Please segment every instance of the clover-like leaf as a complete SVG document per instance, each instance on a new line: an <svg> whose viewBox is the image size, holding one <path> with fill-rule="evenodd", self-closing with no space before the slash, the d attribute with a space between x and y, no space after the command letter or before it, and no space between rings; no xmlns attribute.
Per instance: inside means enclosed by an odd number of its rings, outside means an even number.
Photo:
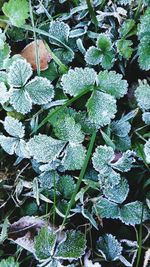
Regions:
<svg viewBox="0 0 150 267"><path fill-rule="evenodd" d="M10 67L8 75L8 80L9 84L13 87L21 87L25 85L28 80L32 75L32 70L31 66L26 60L22 59L18 59L14 61Z"/></svg>
<svg viewBox="0 0 150 267"><path fill-rule="evenodd" d="M102 59L102 52L100 50L93 46L91 46L86 52L85 56L85 60L88 64L92 65L96 65L100 64L100 63Z"/></svg>
<svg viewBox="0 0 150 267"><path fill-rule="evenodd" d="M111 119L113 119L117 110L116 105L116 101L113 96L110 95L106 93L101 92L97 90L93 92L86 105L89 117L92 123L99 125L99 127L102 127L110 123Z"/></svg>
<svg viewBox="0 0 150 267"><path fill-rule="evenodd" d="M140 17L140 24L138 26L138 34L140 41L141 39L141 38L145 36L149 36L150 35L150 31L149 27L146 26L150 24L150 8L147 8L143 16Z"/></svg>
<svg viewBox="0 0 150 267"><path fill-rule="evenodd" d="M45 104L51 101L54 96L54 92L53 87L51 83L48 79L40 77L36 77L30 81L25 87L25 89L28 93L30 97L31 98L33 103L36 104L40 105Z"/></svg>
<svg viewBox="0 0 150 267"><path fill-rule="evenodd" d="M66 148L64 154L64 156L62 160L62 165L64 166L65 170L77 170L81 169L84 162L85 157L86 153L86 151L85 147L81 144L70 143Z"/></svg>
<svg viewBox="0 0 150 267"><path fill-rule="evenodd" d="M148 36L144 36L140 41L138 48L138 53L139 57L138 59L140 67L143 70L149 70L150 68L150 48L149 50L150 44L150 35Z"/></svg>
<svg viewBox="0 0 150 267"><path fill-rule="evenodd" d="M121 178L120 174L114 171L113 169L109 168L110 169L106 172L102 173L101 172L98 176L100 188L109 189L109 188L113 189L114 187L114 186L118 185L121 179Z"/></svg>
<svg viewBox="0 0 150 267"><path fill-rule="evenodd" d="M6 83L7 81L7 73L4 71L0 71L0 83Z"/></svg>
<svg viewBox="0 0 150 267"><path fill-rule="evenodd" d="M97 250L102 253L103 257L108 261L114 261L118 260L122 253L123 248L122 248L121 244L113 235L109 234L105 234L98 239L97 244Z"/></svg>
<svg viewBox="0 0 150 267"><path fill-rule="evenodd" d="M120 210L119 206L115 202L111 202L111 201L105 198L101 197L97 203L93 206L93 209L94 213L102 218L107 218L118 219L120 215Z"/></svg>
<svg viewBox="0 0 150 267"><path fill-rule="evenodd" d="M143 111L148 110L150 109L150 86L145 80L144 82L140 82L140 83L135 92L135 95L138 105Z"/></svg>
<svg viewBox="0 0 150 267"><path fill-rule="evenodd" d="M65 43L69 42L68 41L69 33L70 29L68 25L68 24L65 23L61 21L52 21L50 24L49 33L50 35L54 37L55 38L49 38L50 42L51 43L59 46L60 44L60 42Z"/></svg>
<svg viewBox="0 0 150 267"><path fill-rule="evenodd" d="M12 155L15 153L16 148L19 143L19 141L12 137L7 137L3 135L0 135L0 144L3 149L9 154Z"/></svg>
<svg viewBox="0 0 150 267"><path fill-rule="evenodd" d="M56 234L54 232L50 231L49 231L47 227L43 227L45 228L42 228L37 236L36 235L35 242L35 253L38 259L43 260L49 258L53 255L56 242L57 238Z"/></svg>
<svg viewBox="0 0 150 267"><path fill-rule="evenodd" d="M9 2L5 3L4 4L2 8L3 11L6 16L9 17L11 24L18 27L22 26L25 22L29 15L29 5L27 0L9 0Z"/></svg>
<svg viewBox="0 0 150 267"><path fill-rule="evenodd" d="M65 116L67 117L63 120L58 120L55 125L54 132L55 130L55 135L60 139L64 141L69 141L75 143L80 143L84 140L84 136L81 130L81 128L80 124L76 124L74 118L69 116Z"/></svg>
<svg viewBox="0 0 150 267"><path fill-rule="evenodd" d="M106 69L106 71L101 71L98 76L99 86L102 91L112 95L113 96L118 99L124 96L127 92L128 85L127 81L122 79L122 75L117 73L114 71L109 71L109 73Z"/></svg>
<svg viewBox="0 0 150 267"><path fill-rule="evenodd" d="M145 124L150 125L150 112L145 112L142 114L142 118L145 123Z"/></svg>
<svg viewBox="0 0 150 267"><path fill-rule="evenodd" d="M75 187L75 183L72 177L73 176L68 175L64 175L60 177L57 183L57 190L62 194L64 198L69 199L70 199L74 191Z"/></svg>
<svg viewBox="0 0 150 267"><path fill-rule="evenodd" d="M2 105L8 101L9 99L9 94L7 90L7 88L4 83L5 82L0 82L0 104L2 104Z"/></svg>
<svg viewBox="0 0 150 267"><path fill-rule="evenodd" d="M121 28L119 30L120 36L121 38L125 38L132 30L135 26L135 20L131 19L126 19L121 26ZM125 41L127 40L121 39Z"/></svg>
<svg viewBox="0 0 150 267"><path fill-rule="evenodd" d="M71 230L73 231L68 231L66 232L67 236L66 240L58 245L57 250L55 256L55 258L64 259L69 259L69 260L73 259L77 259L81 257L85 252L86 246L86 240L85 236L81 232Z"/></svg>
<svg viewBox="0 0 150 267"><path fill-rule="evenodd" d="M16 260L12 257L8 257L7 259L4 259L0 261L0 267L19 267L19 263L15 261Z"/></svg>
<svg viewBox="0 0 150 267"><path fill-rule="evenodd" d="M62 63L67 64L71 62L72 62L72 61L74 57L74 52L71 50L69 50L65 48L59 48L54 50L55 55L59 58Z"/></svg>
<svg viewBox="0 0 150 267"><path fill-rule="evenodd" d="M77 68L73 69L70 69L66 75L65 73L62 77L61 83L63 87L64 92L71 95L71 96L75 96L86 90L91 88L94 84L96 79L96 73L93 69L87 68Z"/></svg>
<svg viewBox="0 0 150 267"><path fill-rule="evenodd" d="M114 152L112 148L113 147L109 147L105 145L103 146L101 146L101 145L97 147L93 155L92 160L93 165L95 169L96 170L100 172L100 173L104 173L108 171L109 171L110 166L110 162L113 160L114 156Z"/></svg>
<svg viewBox="0 0 150 267"><path fill-rule="evenodd" d="M146 159L146 161L149 165L150 163L150 139L148 139L148 142L147 140L144 146L144 151Z"/></svg>
<svg viewBox="0 0 150 267"><path fill-rule="evenodd" d="M29 140L28 145L29 151L31 155L37 162L48 163L49 163L56 159L59 155L63 148L65 144L65 142L58 140L44 134L35 135L35 136Z"/></svg>
<svg viewBox="0 0 150 267"><path fill-rule="evenodd" d="M103 190L103 195L104 193L105 197L112 201L117 202L115 203L120 203L124 202L124 201L126 198L129 192L129 187L128 183L126 179L122 177L117 185L115 185L112 187L106 188L106 186Z"/></svg>
<svg viewBox="0 0 150 267"><path fill-rule="evenodd" d="M111 167L113 167L115 169L120 171L121 172L128 172L130 169L131 171L132 165L135 161L134 157L135 155L136 154L132 151L128 150L127 151L123 153L121 157L114 163L111 163Z"/></svg>
<svg viewBox="0 0 150 267"><path fill-rule="evenodd" d="M130 131L131 129L131 124L127 121L125 121L122 119L115 121L112 122L111 126L113 134L117 135L119 137L126 137Z"/></svg>

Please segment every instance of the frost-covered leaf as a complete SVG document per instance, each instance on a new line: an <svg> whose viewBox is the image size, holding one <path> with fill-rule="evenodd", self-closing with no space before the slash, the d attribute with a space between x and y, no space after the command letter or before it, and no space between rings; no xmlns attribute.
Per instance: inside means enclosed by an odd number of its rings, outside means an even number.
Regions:
<svg viewBox="0 0 150 267"><path fill-rule="evenodd" d="M51 233L48 229L48 228L45 227L41 229L38 235L35 239L35 251L37 258L41 260L46 259L52 256L54 251L54 248L56 243L57 237L55 233L51 231Z"/></svg>
<svg viewBox="0 0 150 267"><path fill-rule="evenodd" d="M4 127L7 132L8 133L12 136L14 137L23 138L25 133L25 129L22 123L18 121L20 120L16 119L12 118L14 117L8 116L6 117L5 118L5 119L3 123L4 125Z"/></svg>
<svg viewBox="0 0 150 267"><path fill-rule="evenodd" d="M122 79L122 75L117 73L114 71L109 71L109 73L106 69L106 71L101 71L98 76L99 86L99 87L102 91L107 93L110 94L118 99L124 96L127 92L128 85L127 81Z"/></svg>
<svg viewBox="0 0 150 267"><path fill-rule="evenodd" d="M95 65L100 64L100 63L102 59L102 52L100 50L93 46L91 46L86 52L85 56L85 60L88 64L93 65Z"/></svg>
<svg viewBox="0 0 150 267"><path fill-rule="evenodd" d="M86 240L85 235L78 231L68 231L66 232L67 236L66 240L58 245L57 250L55 256L56 258L65 259L77 259L81 257L85 252L86 246Z"/></svg>
<svg viewBox="0 0 150 267"><path fill-rule="evenodd" d="M9 0L9 2L5 3L4 4L2 8L3 11L5 15L9 18L12 25L19 27L23 25L24 24L26 19L28 18L29 14L29 5L27 0Z"/></svg>
<svg viewBox="0 0 150 267"><path fill-rule="evenodd" d="M129 150L124 153L122 155L115 163L111 163L111 166L115 169L120 171L121 172L128 172L130 169L131 171L132 165L135 161L134 157L135 155L136 154L132 151Z"/></svg>
<svg viewBox="0 0 150 267"><path fill-rule="evenodd" d="M132 56L133 50L133 48L131 47L133 44L134 43L130 40L127 40L122 39L118 40L116 44L118 52L122 57L128 60Z"/></svg>
<svg viewBox="0 0 150 267"><path fill-rule="evenodd" d="M105 234L98 239L97 244L97 250L102 253L103 257L108 261L114 261L118 260L121 254L123 249L119 241L113 235L109 234Z"/></svg>
<svg viewBox="0 0 150 267"><path fill-rule="evenodd" d="M139 57L138 59L140 67L143 70L149 70L150 68L150 35L148 36L144 36L140 41L138 48L138 53Z"/></svg>
<svg viewBox="0 0 150 267"><path fill-rule="evenodd" d="M120 209L118 205L114 202L112 202L105 198L101 197L97 203L93 206L93 209L94 213L102 218L107 218L118 219L120 215Z"/></svg>
<svg viewBox="0 0 150 267"><path fill-rule="evenodd" d="M5 32L4 33L0 27L0 50L4 49L5 41L6 41L6 37Z"/></svg>
<svg viewBox="0 0 150 267"><path fill-rule="evenodd" d="M19 263L15 261L16 260L12 257L8 257L7 259L4 259L0 261L0 267L19 267Z"/></svg>
<svg viewBox="0 0 150 267"><path fill-rule="evenodd" d="M110 51L112 45L111 42L110 38L105 34L100 34L97 39L96 44L98 49L100 49L104 54L106 51Z"/></svg>
<svg viewBox="0 0 150 267"><path fill-rule="evenodd" d="M51 137L44 134L38 134L40 135L35 135L34 137L30 139L28 143L29 151L31 155L38 162L49 163L56 159L57 155L58 157L63 148L65 144L65 142L58 140L54 139Z"/></svg>
<svg viewBox="0 0 150 267"><path fill-rule="evenodd" d="M145 112L142 114L142 118L145 123L145 124L150 125L150 112Z"/></svg>
<svg viewBox="0 0 150 267"><path fill-rule="evenodd" d="M86 149L85 148L82 144L78 144L70 143L66 148L64 154L64 156L62 160L62 165L64 166L65 170L77 170L81 169L84 162L85 157L86 153Z"/></svg>
<svg viewBox="0 0 150 267"><path fill-rule="evenodd" d="M16 155L17 155L21 158L30 158L29 149L28 151L27 143L23 140L22 139L18 142L18 146L17 144L15 151Z"/></svg>
<svg viewBox="0 0 150 267"><path fill-rule="evenodd" d="M93 154L92 161L94 168L101 173L103 173L109 171L110 166L110 162L113 160L114 156L114 152L112 148L113 147L109 147L105 145L103 146L99 145L101 146L98 146Z"/></svg>
<svg viewBox="0 0 150 267"><path fill-rule="evenodd" d="M0 71L0 83L6 83L7 81L7 73L4 71Z"/></svg>
<svg viewBox="0 0 150 267"><path fill-rule="evenodd" d="M150 109L150 88L149 84L145 81L144 82L140 82L140 83L135 92L135 95L138 105L143 111L148 110Z"/></svg>
<svg viewBox="0 0 150 267"><path fill-rule="evenodd" d="M109 95L109 94L98 91L94 91L88 101L86 105L89 117L92 123L99 125L99 127L102 127L110 123L111 119L113 119L117 110L116 107L116 101L113 96Z"/></svg>
<svg viewBox="0 0 150 267"><path fill-rule="evenodd" d="M74 191L75 187L75 183L72 177L73 176L68 175L64 175L60 177L57 183L57 190L62 194L64 198L69 199L70 199Z"/></svg>
<svg viewBox="0 0 150 267"><path fill-rule="evenodd" d="M7 88L4 83L5 82L0 82L0 104L2 104L2 105L8 101L9 99L9 91L8 93Z"/></svg>
<svg viewBox="0 0 150 267"><path fill-rule="evenodd" d="M138 34L140 41L142 37L146 36L150 36L150 28L146 26L150 24L150 8L147 8L143 16L140 17L140 24L138 26Z"/></svg>
<svg viewBox="0 0 150 267"><path fill-rule="evenodd" d="M67 43L68 41L69 33L70 29L68 25L68 24L65 23L61 21L53 21L50 23L49 34L58 40L52 39L54 38L49 38L50 43L54 44L59 46L60 45L59 41L61 41L63 43Z"/></svg>
<svg viewBox="0 0 150 267"><path fill-rule="evenodd" d="M4 61L9 58L10 52L10 48L8 44L6 43L5 43L4 47L1 51L0 49L0 69L5 69L4 65Z"/></svg>
<svg viewBox="0 0 150 267"><path fill-rule="evenodd" d="M74 57L74 52L65 48L57 48L59 49L55 49L54 52L55 54L60 60L63 64L67 64L71 62L72 62L72 61Z"/></svg>
<svg viewBox="0 0 150 267"><path fill-rule="evenodd" d="M57 172L53 170L52 171L48 171L41 173L38 177L39 183L40 181L40 186L45 189L51 189L54 185L54 180L56 183L59 179L59 176Z"/></svg>
<svg viewBox="0 0 150 267"><path fill-rule="evenodd" d="M36 77L30 81L25 87L24 90L26 90L31 98L33 103L36 104L40 105L45 104L51 101L54 96L54 92L53 87L51 83L48 79L40 77Z"/></svg>
<svg viewBox="0 0 150 267"><path fill-rule="evenodd" d="M55 125L54 132L55 130L55 135L60 139L64 141L67 141L75 143L80 143L84 140L84 136L81 130L81 128L80 124L76 124L74 118L69 116L67 116L62 120L58 120Z"/></svg>
<svg viewBox="0 0 150 267"><path fill-rule="evenodd" d="M31 76L32 74L32 70L31 66L26 60L22 59L17 59L11 64L8 75L8 81L11 86L16 87L21 87L25 85L28 80Z"/></svg>
<svg viewBox="0 0 150 267"><path fill-rule="evenodd" d="M122 177L118 184L113 186L114 187L105 188L103 189L103 193L105 196L107 198L112 201L117 202L115 203L120 203L124 202L129 192L129 187L128 183L126 179Z"/></svg>
<svg viewBox="0 0 150 267"><path fill-rule="evenodd" d="M113 134L117 135L119 137L126 137L130 131L131 129L131 124L127 121L125 121L122 119L115 121L112 122L111 126Z"/></svg>
<svg viewBox="0 0 150 267"><path fill-rule="evenodd" d="M96 72L93 70L95 69L85 68L77 68L73 69L70 69L67 74L63 74L61 82L64 92L70 94L71 96L75 96L84 91L85 90L89 89L94 85L96 78Z"/></svg>
<svg viewBox="0 0 150 267"><path fill-rule="evenodd" d="M89 118L88 119L87 112L85 111L79 111L79 112L75 114L75 121L81 125L82 131L86 134L92 134L95 129L95 125L93 122L92 124Z"/></svg>
<svg viewBox="0 0 150 267"><path fill-rule="evenodd" d="M131 19L126 19L123 23L120 29L119 28L120 37L123 38L127 36L135 26L135 20ZM126 41L125 39L124 41Z"/></svg>
<svg viewBox="0 0 150 267"><path fill-rule="evenodd" d="M136 202L132 202L125 205L121 208L121 219L125 224L130 225L140 224L141 223L141 219L143 222L148 219L150 219L150 215L145 207L144 206L143 215L143 219L142 220L142 216L143 203L139 201L134 201Z"/></svg>
<svg viewBox="0 0 150 267"><path fill-rule="evenodd" d="M148 142L147 140L144 146L144 151L146 159L146 161L149 165L150 163L150 139L148 139Z"/></svg>
<svg viewBox="0 0 150 267"><path fill-rule="evenodd" d="M113 187L119 184L121 178L120 174L116 172L112 169L110 167L109 171L108 171L104 173L100 173L98 176L100 188L104 188L109 189L109 188L113 189Z"/></svg>
<svg viewBox="0 0 150 267"><path fill-rule="evenodd" d="M18 144L19 144L19 140L15 139L17 138L11 137L7 137L3 135L0 135L0 144L5 151L9 154L12 155L15 153L15 150Z"/></svg>
<svg viewBox="0 0 150 267"><path fill-rule="evenodd" d="M12 104L12 105L16 111L20 113L25 114L31 111L32 107L32 101L27 91L26 90L18 89L14 89L10 90L10 104Z"/></svg>

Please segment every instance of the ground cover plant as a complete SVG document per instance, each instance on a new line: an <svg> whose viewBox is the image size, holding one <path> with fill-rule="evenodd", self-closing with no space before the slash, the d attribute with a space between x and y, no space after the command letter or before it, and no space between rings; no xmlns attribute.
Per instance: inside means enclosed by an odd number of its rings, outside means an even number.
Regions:
<svg viewBox="0 0 150 267"><path fill-rule="evenodd" d="M128 0L109 1L103 0L39 0L35 1L19 0L0 0L1 11L0 16L0 155L1 159L0 186L0 267L66 267L77 267L81 266L90 267L133 267L150 267L150 250L149 246L150 226L150 82L150 0Z"/></svg>

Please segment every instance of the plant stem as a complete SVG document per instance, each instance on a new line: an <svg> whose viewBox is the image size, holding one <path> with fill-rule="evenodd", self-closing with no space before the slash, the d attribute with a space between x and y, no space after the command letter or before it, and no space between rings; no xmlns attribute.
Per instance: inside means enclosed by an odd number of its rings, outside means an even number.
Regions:
<svg viewBox="0 0 150 267"><path fill-rule="evenodd" d="M33 31L35 44L36 54L36 59L37 73L39 77L40 75L40 64L39 51L38 44L36 36L35 27L33 15L33 11L32 7L31 0L29 2L30 11L30 15Z"/></svg>
<svg viewBox="0 0 150 267"><path fill-rule="evenodd" d="M86 0L87 5L88 7L89 13L94 24L95 24L96 30L97 32L98 22L98 21L96 17L94 9L91 3L91 0Z"/></svg>
<svg viewBox="0 0 150 267"><path fill-rule="evenodd" d="M55 226L55 222L56 212L55 213L56 205L56 176L54 173L54 180L53 178L54 186L54 198L53 202L54 200L53 209L53 226Z"/></svg>
<svg viewBox="0 0 150 267"><path fill-rule="evenodd" d="M143 219L144 205L142 207L141 222L139 230L138 241L138 247L137 258L136 267L140 267L140 262L142 250L142 227L143 227L142 223Z"/></svg>
<svg viewBox="0 0 150 267"><path fill-rule="evenodd" d="M139 0L138 3L137 9L134 17L135 20L138 18L142 4L143 1L141 0Z"/></svg>
<svg viewBox="0 0 150 267"><path fill-rule="evenodd" d="M35 133L38 129L39 129L51 118L59 111L65 107L71 104L81 97L87 93L92 89L90 88L91 89L87 89L71 99L67 101L63 105L56 109L50 114L48 114L44 120L39 124L37 128L33 130L31 134Z"/></svg>
<svg viewBox="0 0 150 267"><path fill-rule="evenodd" d="M79 178L76 185L75 189L73 193L70 201L64 218L62 223L61 228L63 228L65 224L67 218L71 209L75 202L76 193L77 194L79 189L87 168L91 155L94 145L96 136L96 130L95 130L92 135L91 138L87 153L86 157L85 158L84 163L79 175Z"/></svg>

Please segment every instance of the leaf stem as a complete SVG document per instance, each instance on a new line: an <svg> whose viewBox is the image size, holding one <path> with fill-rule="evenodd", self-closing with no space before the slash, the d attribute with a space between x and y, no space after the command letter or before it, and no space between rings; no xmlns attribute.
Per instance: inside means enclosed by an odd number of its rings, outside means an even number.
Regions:
<svg viewBox="0 0 150 267"><path fill-rule="evenodd" d="M98 21L96 17L94 9L91 3L91 0L86 0L87 5L88 7L89 13L94 24L95 24L96 30L97 32L98 22Z"/></svg>
<svg viewBox="0 0 150 267"><path fill-rule="evenodd" d="M92 134L90 142L87 153L85 158L84 163L80 172L78 181L77 182L75 189L72 195L71 199L67 208L67 210L61 226L62 229L64 226L70 211L75 202L76 193L77 194L79 189L87 168L91 155L94 145L96 137L96 130L94 130L93 134Z"/></svg>
<svg viewBox="0 0 150 267"><path fill-rule="evenodd" d="M138 247L137 258L136 267L140 267L140 262L142 250L142 227L143 227L142 223L143 219L144 205L142 207L141 221L139 229L138 242Z"/></svg>
<svg viewBox="0 0 150 267"><path fill-rule="evenodd" d="M90 88L87 89L76 96L69 100L58 108L56 109L51 113L46 116L46 118L44 118L44 119L38 126L38 127L33 130L31 134L35 133L38 129L39 129L51 118L59 111L65 107L71 104L81 97L87 93L92 89Z"/></svg>

